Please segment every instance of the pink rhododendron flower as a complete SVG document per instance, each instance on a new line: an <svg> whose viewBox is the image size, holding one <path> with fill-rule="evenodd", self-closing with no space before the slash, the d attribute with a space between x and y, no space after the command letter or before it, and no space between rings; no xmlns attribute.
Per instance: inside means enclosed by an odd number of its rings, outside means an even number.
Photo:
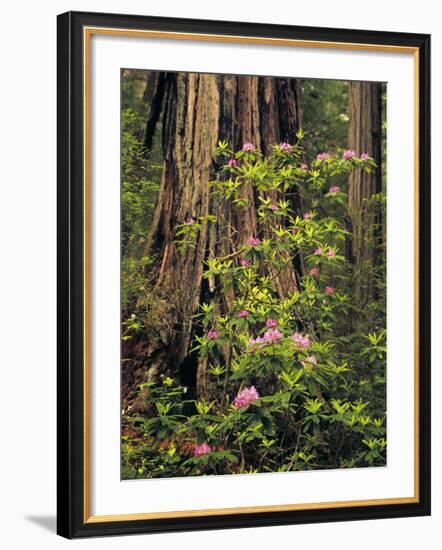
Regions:
<svg viewBox="0 0 442 550"><path fill-rule="evenodd" d="M240 310L238 314L239 319L240 318L244 318L248 316L249 314L250 313L246 310Z"/></svg>
<svg viewBox="0 0 442 550"><path fill-rule="evenodd" d="M236 159L230 159L227 164L229 165L227 166L234 167L238 166L238 163Z"/></svg>
<svg viewBox="0 0 442 550"><path fill-rule="evenodd" d="M258 336L258 337L254 339L252 338L251 337L248 343L249 348L250 347L253 347L257 345L265 344L267 343L264 339L264 338Z"/></svg>
<svg viewBox="0 0 442 550"><path fill-rule="evenodd" d="M249 267L250 264L248 260L244 259L241 259L240 262L241 266L244 267Z"/></svg>
<svg viewBox="0 0 442 550"><path fill-rule="evenodd" d="M202 443L204 444L194 446L193 455L197 457L213 452L211 446L206 443Z"/></svg>
<svg viewBox="0 0 442 550"><path fill-rule="evenodd" d="M325 289L325 293L329 295L330 295L334 294L335 290L335 288L328 286Z"/></svg>
<svg viewBox="0 0 442 550"><path fill-rule="evenodd" d="M251 246L258 246L262 243L261 242L259 238L251 237L247 240L247 244Z"/></svg>
<svg viewBox="0 0 442 550"><path fill-rule="evenodd" d="M287 152L291 150L293 146L286 142L283 142L279 144L279 148L283 151Z"/></svg>
<svg viewBox="0 0 442 550"><path fill-rule="evenodd" d="M313 215L312 212L305 212L303 215L303 216L305 220L309 220L312 219Z"/></svg>
<svg viewBox="0 0 442 550"><path fill-rule="evenodd" d="M265 332L263 336L253 339L252 337L249 341L248 346L250 347L270 345L278 342L282 339L283 335L278 329L272 328Z"/></svg>
<svg viewBox="0 0 442 550"><path fill-rule="evenodd" d="M298 333L294 333L291 338L298 348L302 349L307 347L310 346L310 341L308 337L309 336L303 336L302 334Z"/></svg>
<svg viewBox="0 0 442 550"><path fill-rule="evenodd" d="M319 273L320 273L318 268L314 267L315 268L310 269L309 274L310 275L315 277L319 277Z"/></svg>
<svg viewBox="0 0 442 550"><path fill-rule="evenodd" d="M207 338L210 340L214 340L219 338L219 333L217 330L213 329L211 329L207 334Z"/></svg>
<svg viewBox="0 0 442 550"><path fill-rule="evenodd" d="M360 158L365 161L366 160L370 160L372 157L367 153L362 153Z"/></svg>
<svg viewBox="0 0 442 550"><path fill-rule="evenodd" d="M322 248L316 248L314 251L314 255L318 255L318 256L323 254L323 252Z"/></svg>
<svg viewBox="0 0 442 550"><path fill-rule="evenodd" d="M274 211L275 211L279 210L279 206L276 204L271 204L270 209Z"/></svg>
<svg viewBox="0 0 442 550"><path fill-rule="evenodd" d="M334 257L336 256L336 252L334 250L331 250L327 251L327 256L330 257Z"/></svg>
<svg viewBox="0 0 442 550"><path fill-rule="evenodd" d="M301 169L304 170L308 170L308 165L305 163L301 163L300 166Z"/></svg>
<svg viewBox="0 0 442 550"><path fill-rule="evenodd" d="M247 142L243 144L243 146L242 150L246 152L250 152L255 150L256 148L256 146L254 144Z"/></svg>
<svg viewBox="0 0 442 550"><path fill-rule="evenodd" d="M330 186L329 193L339 193L340 191L340 187L338 186L332 186L331 188Z"/></svg>
<svg viewBox="0 0 442 550"><path fill-rule="evenodd" d="M264 342L269 343L275 343L281 340L283 336L283 335L278 329L274 328L270 329L264 333L263 338Z"/></svg>
<svg viewBox="0 0 442 550"><path fill-rule="evenodd" d="M252 387L245 388L240 392L236 396L233 403L234 407L238 409L241 408L246 407L253 402L259 398L259 394L255 387L251 386Z"/></svg>
<svg viewBox="0 0 442 550"><path fill-rule="evenodd" d="M267 319L265 325L269 328L276 327L278 324L278 320L274 319Z"/></svg>
<svg viewBox="0 0 442 550"><path fill-rule="evenodd" d="M301 362L304 367L313 367L317 365L317 360L315 356L313 355L311 355L307 357L306 358L303 362L302 360Z"/></svg>
<svg viewBox="0 0 442 550"><path fill-rule="evenodd" d="M316 160L322 161L324 160L328 160L332 157L331 156L330 154L326 152L322 152L317 155Z"/></svg>
<svg viewBox="0 0 442 550"><path fill-rule="evenodd" d="M350 150L350 149L344 151L342 156L343 160L348 160L352 158L356 157L356 153L354 150Z"/></svg>

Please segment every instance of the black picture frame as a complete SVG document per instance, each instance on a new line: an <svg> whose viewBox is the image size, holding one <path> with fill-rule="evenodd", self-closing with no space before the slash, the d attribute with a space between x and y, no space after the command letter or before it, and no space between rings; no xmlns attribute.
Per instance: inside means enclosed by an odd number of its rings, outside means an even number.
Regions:
<svg viewBox="0 0 442 550"><path fill-rule="evenodd" d="M58 361L57 442L58 468L57 500L58 534L67 538L261 526L430 515L430 35L416 34L201 20L95 13L69 12L58 16L57 67L58 171L58 292ZM99 27L223 35L312 41L335 42L349 45L353 44L384 45L415 48L419 61L419 122L417 139L419 143L419 227L419 254L418 261L419 283L419 344L418 399L419 439L418 498L416 502L299 510L152 519L117 520L88 522L85 513L85 472L84 405L86 399L84 381L84 271L84 199L84 50L83 32L85 27Z"/></svg>

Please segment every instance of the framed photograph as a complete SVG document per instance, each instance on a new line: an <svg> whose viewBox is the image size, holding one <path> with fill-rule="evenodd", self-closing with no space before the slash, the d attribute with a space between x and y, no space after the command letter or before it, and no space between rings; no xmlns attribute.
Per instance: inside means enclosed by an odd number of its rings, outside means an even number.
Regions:
<svg viewBox="0 0 442 550"><path fill-rule="evenodd" d="M426 515L430 514L430 43L429 35L71 12L58 16L58 533L67 538Z"/></svg>

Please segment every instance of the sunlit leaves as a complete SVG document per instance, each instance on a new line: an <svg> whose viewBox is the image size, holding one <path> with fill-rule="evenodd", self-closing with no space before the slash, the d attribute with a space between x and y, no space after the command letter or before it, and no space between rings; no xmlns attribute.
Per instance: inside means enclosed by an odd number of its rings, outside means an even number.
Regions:
<svg viewBox="0 0 442 550"><path fill-rule="evenodd" d="M128 428L137 434L137 452L125 441L126 463L136 465L139 476L200 475L381 465L385 463L385 404L382 391L385 386L385 332L380 323L367 324L361 332L351 301L353 265L345 248L349 230L345 179L353 169L371 170L372 161L331 155L303 164L302 130L298 131L295 143L275 144L266 157L252 144L245 144L241 151L231 151L227 142L220 142L215 152L216 169L210 185L211 198L219 207L218 213L229 218L227 233L218 232L220 219L214 216L188 217L175 226L173 236L178 258L186 263L186 253L204 242L203 285L193 313L179 311L172 338L188 338L191 355L177 367L183 380L193 379L190 391L167 375L160 384L146 383L140 390L149 417L125 415ZM142 319L127 319L123 339L144 330ZM350 315L356 329L349 333L342 329ZM237 397L253 391L253 399L244 403ZM382 194L374 200L382 204ZM242 226L243 219L253 224Z"/></svg>

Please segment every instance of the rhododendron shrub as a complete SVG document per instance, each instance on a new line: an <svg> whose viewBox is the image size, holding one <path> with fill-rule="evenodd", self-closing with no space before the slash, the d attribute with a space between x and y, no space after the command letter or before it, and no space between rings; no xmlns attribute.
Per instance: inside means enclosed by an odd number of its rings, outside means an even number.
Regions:
<svg viewBox="0 0 442 550"><path fill-rule="evenodd" d="M211 185L212 194L239 212L250 207L245 190L251 187L258 201L256 231L241 236L232 228L233 251L225 256L212 255L205 263L204 277L214 288L228 289L229 299L220 301L216 292L202 306L197 316L198 329L195 334L193 350L205 379L204 392L197 396L177 381L166 377L161 384L150 382L146 384L150 417L126 417L135 437L123 441L124 468L134 477L168 477L190 475L227 474L377 466L386 464L385 373L385 297L380 288L373 302L359 309L352 300L353 268L346 259L345 248L349 236L346 188L346 177L353 170L373 170L375 162L366 154L348 149L338 155L322 151L313 159L305 159L302 147L303 133L299 132L295 143L285 142L275 145L269 155L263 156L254 143L245 143L239 152L230 151L227 143L220 143L215 155L219 171ZM205 230L205 224L194 223L179 227L176 244L184 255L197 231ZM289 269L296 274L289 285L278 285L279 276Z"/></svg>

